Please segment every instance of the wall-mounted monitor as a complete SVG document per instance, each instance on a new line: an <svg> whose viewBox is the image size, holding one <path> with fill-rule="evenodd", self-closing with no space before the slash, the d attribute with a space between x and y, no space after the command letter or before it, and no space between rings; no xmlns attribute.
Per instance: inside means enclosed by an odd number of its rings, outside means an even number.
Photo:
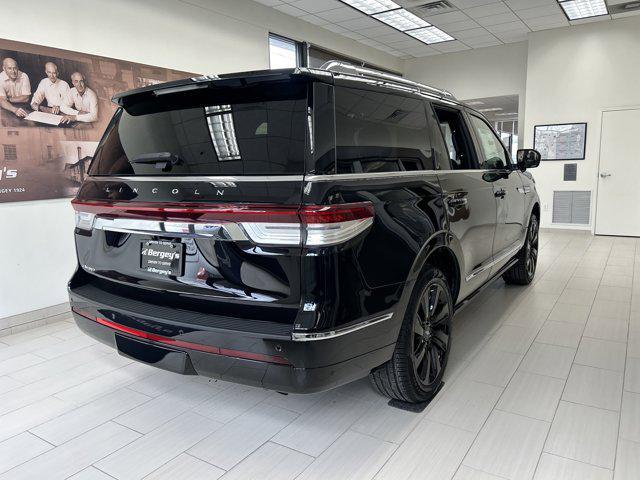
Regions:
<svg viewBox="0 0 640 480"><path fill-rule="evenodd" d="M541 154L542 160L585 160L585 155L587 123L573 123L569 124L536 125L534 128L534 149L538 150Z"/></svg>

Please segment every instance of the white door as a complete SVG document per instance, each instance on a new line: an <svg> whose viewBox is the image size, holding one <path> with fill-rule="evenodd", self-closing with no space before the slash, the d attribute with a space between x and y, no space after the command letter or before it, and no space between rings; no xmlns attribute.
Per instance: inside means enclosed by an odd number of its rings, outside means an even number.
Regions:
<svg viewBox="0 0 640 480"><path fill-rule="evenodd" d="M603 235L640 236L640 144L638 140L640 133L640 109L631 110L609 111L603 113L599 169L595 233Z"/></svg>

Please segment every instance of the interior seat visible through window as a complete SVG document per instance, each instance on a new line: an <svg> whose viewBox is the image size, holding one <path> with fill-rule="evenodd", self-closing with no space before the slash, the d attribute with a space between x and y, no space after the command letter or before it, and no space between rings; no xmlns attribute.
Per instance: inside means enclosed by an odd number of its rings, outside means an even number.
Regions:
<svg viewBox="0 0 640 480"><path fill-rule="evenodd" d="M424 105L419 99L397 95L343 87L335 87L335 123L338 173L368 173L425 170L434 170L434 164Z"/></svg>
<svg viewBox="0 0 640 480"><path fill-rule="evenodd" d="M458 110L434 105L434 110L436 114L449 156L451 168L455 170L462 169L477 169L473 152L470 146L470 138L463 119L462 113Z"/></svg>

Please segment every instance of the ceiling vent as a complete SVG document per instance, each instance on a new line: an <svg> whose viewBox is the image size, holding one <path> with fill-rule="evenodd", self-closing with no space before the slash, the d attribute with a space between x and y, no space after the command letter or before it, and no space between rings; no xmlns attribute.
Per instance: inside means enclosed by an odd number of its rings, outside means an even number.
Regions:
<svg viewBox="0 0 640 480"><path fill-rule="evenodd" d="M427 17L441 14L451 12L459 10L454 6L447 0L440 0L438 1L430 2L415 6L410 9L413 13L421 17Z"/></svg>
<svg viewBox="0 0 640 480"><path fill-rule="evenodd" d="M640 9L640 1L636 0L637 1L632 1L615 5L608 5L608 9L610 14L615 15L613 14L618 14L639 11Z"/></svg>

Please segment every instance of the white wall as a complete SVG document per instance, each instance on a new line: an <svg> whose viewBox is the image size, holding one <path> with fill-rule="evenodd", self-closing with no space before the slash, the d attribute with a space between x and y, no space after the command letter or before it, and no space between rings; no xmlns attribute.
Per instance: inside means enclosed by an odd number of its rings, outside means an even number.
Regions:
<svg viewBox="0 0 640 480"><path fill-rule="evenodd" d="M465 99L514 94L520 95L520 136L523 140L523 147L533 147L533 129L536 124L588 122L586 159L578 162L578 182L563 182L563 162L543 162L539 168L533 170L542 202L542 227L593 229L594 225L602 110L615 107L640 106L640 16L530 33L527 42L442 55L407 61L405 71L406 77L451 90L458 98ZM592 190L591 225L575 227L551 223L553 190Z"/></svg>
<svg viewBox="0 0 640 480"><path fill-rule="evenodd" d="M404 73L408 78L450 91L460 100L488 97L510 95L519 95L519 118L524 119L527 63L527 42L522 42L494 47L484 48L428 57L406 61Z"/></svg>
<svg viewBox="0 0 640 480"><path fill-rule="evenodd" d="M598 177L598 167L602 110L613 107L640 106L640 16L605 22L592 23L564 29L539 32L530 35L527 75L525 123L525 146L533 147L533 129L536 124L587 122L586 160L578 162L578 182L562 182L564 162L545 162L533 172L543 204L542 226L551 226L553 190L592 190L591 225L586 228L593 229Z"/></svg>
<svg viewBox="0 0 640 480"><path fill-rule="evenodd" d="M217 73L268 68L268 31L302 40L397 71L402 70L402 62L397 58L248 0L146 0L59 0L55 2L40 0L11 2L11 8L3 8L1 37L8 39L200 73ZM73 212L66 200L0 204L0 230L3 242L0 252L0 318L61 303L67 300L65 287L76 263L73 242Z"/></svg>

